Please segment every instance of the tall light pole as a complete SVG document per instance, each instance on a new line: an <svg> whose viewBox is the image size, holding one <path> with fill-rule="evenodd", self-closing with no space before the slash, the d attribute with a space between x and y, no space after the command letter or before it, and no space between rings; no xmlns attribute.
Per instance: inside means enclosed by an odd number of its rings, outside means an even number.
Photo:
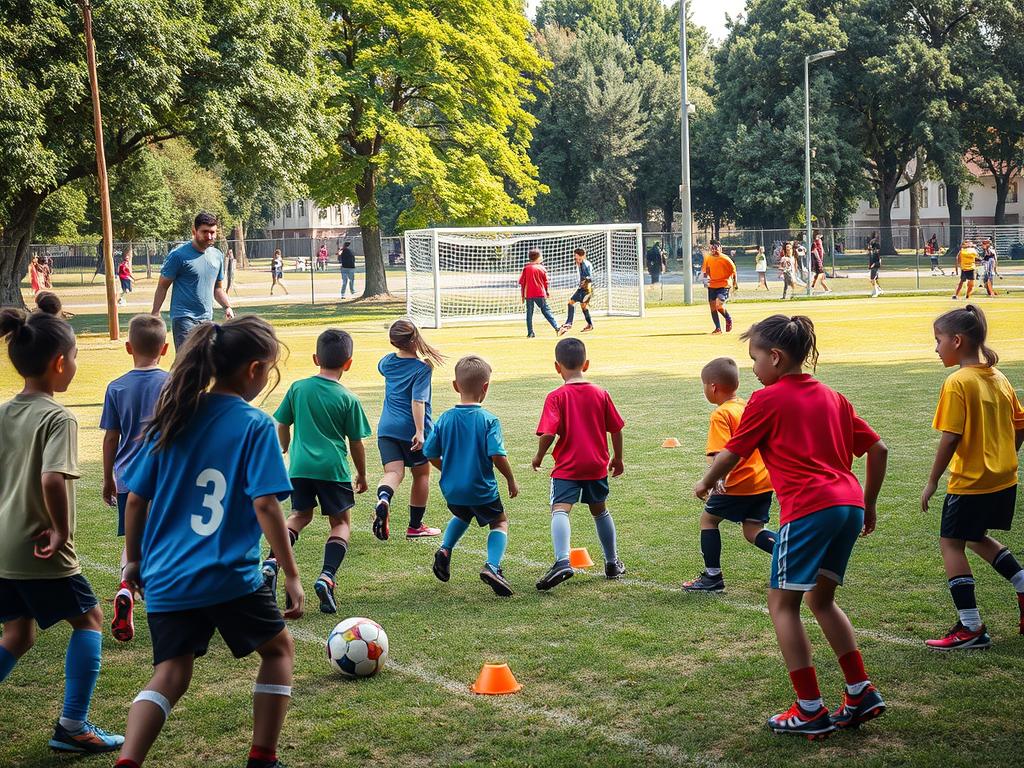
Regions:
<svg viewBox="0 0 1024 768"><path fill-rule="evenodd" d="M684 286L684 302L688 305L693 304L693 280L690 181L689 142L689 127L688 122L691 106L688 100L687 69L686 4L686 0L679 0L679 36L681 75L681 183L679 189L681 204L681 238L683 246Z"/></svg>
<svg viewBox="0 0 1024 768"><path fill-rule="evenodd" d="M809 107L809 65L814 62L834 57L838 52L832 49L805 56L804 65L805 113L805 207L807 262L807 276L806 295L810 296L812 292L811 270L810 266L812 242L811 184L810 112Z"/></svg>

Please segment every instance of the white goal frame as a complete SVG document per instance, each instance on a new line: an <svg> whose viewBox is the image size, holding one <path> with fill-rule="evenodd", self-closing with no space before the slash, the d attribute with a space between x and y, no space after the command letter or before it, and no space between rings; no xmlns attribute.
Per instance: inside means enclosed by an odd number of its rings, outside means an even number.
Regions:
<svg viewBox="0 0 1024 768"><path fill-rule="evenodd" d="M645 313L643 232L641 224L602 224L596 225L523 226L468 228L438 228L410 230L404 234L406 277L407 315L422 327L440 328L442 324L515 320L524 318L518 278L530 247L539 247L543 251L551 285L550 303L556 316L564 315L565 305L578 285L578 273L571 254L575 247L586 247L594 272L594 295L589 309L598 316L643 317ZM468 252L466 264L480 269L441 269L446 263L460 259L459 245Z"/></svg>

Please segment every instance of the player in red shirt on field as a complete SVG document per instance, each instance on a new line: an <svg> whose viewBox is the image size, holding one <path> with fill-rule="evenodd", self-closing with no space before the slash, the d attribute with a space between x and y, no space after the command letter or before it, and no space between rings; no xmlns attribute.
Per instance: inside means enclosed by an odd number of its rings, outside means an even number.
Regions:
<svg viewBox="0 0 1024 768"><path fill-rule="evenodd" d="M776 635L799 700L787 711L769 718L767 724L771 731L820 739L838 728L855 727L885 712L885 702L867 677L851 623L834 599L858 536L871 534L875 527L877 498L885 475L887 447L844 397L801 370L806 361L816 366L818 355L813 323L808 317L774 315L752 326L741 338L748 341L754 374L765 387L751 395L736 431L693 492L701 499L742 460L759 450L779 500L781 528L774 548L768 604ZM847 684L842 705L831 715L823 703L812 661L810 642L799 616L803 595L839 661ZM852 458L867 454L865 489L851 470ZM793 409L816 416L812 419L792 418Z"/></svg>
<svg viewBox="0 0 1024 768"><path fill-rule="evenodd" d="M577 339L562 339L555 347L555 368L566 383L547 395L537 431L539 442L538 451L532 462L534 471L539 469L547 452L557 437L553 453L555 466L551 474L551 530L556 562L535 586L544 592L573 576L569 560L570 524L568 515L575 503L587 503L593 517L605 559L605 574L608 579L616 579L626 572L617 555L615 525L606 504L609 493L608 474L617 477L624 472L622 431L624 424L607 391L583 379L589 366L584 343ZM610 434L614 455L610 459L606 434Z"/></svg>
<svg viewBox="0 0 1024 768"><path fill-rule="evenodd" d="M531 249L528 254L529 261L524 267L518 281L521 288L521 297L526 306L526 319L528 338L536 337L533 328L533 315L535 307L539 308L542 314L557 333L559 326L550 310L547 300L549 296L549 286L546 270L543 265L543 258L540 249Z"/></svg>

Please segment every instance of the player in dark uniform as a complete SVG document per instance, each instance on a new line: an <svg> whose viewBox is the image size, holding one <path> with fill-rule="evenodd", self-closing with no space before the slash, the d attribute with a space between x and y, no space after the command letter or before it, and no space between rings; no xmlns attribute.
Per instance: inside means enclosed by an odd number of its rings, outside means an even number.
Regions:
<svg viewBox="0 0 1024 768"><path fill-rule="evenodd" d="M580 304L587 325L581 331L586 332L592 331L594 327L588 307L593 294L593 272L591 263L587 260L585 251L582 247L574 250L573 255L579 271L579 285L577 289L568 301L567 317L565 322L558 331L558 336L565 335L572 327L576 303Z"/></svg>

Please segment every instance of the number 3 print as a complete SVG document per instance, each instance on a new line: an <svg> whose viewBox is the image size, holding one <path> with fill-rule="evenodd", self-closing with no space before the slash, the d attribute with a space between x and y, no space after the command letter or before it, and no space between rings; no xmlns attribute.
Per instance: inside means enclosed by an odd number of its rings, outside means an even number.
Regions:
<svg viewBox="0 0 1024 768"><path fill-rule="evenodd" d="M226 479L220 471L210 468L206 468L198 475L196 486L208 490L202 501L203 506L210 511L208 519L204 519L204 515L194 513L191 517L191 526L195 533L201 536L210 536L221 526L224 516L223 500L226 493Z"/></svg>

